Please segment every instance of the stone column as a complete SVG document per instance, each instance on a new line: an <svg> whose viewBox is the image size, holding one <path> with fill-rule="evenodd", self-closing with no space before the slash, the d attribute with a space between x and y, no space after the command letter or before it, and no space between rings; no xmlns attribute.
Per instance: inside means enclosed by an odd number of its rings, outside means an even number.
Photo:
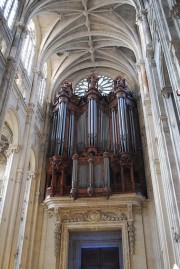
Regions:
<svg viewBox="0 0 180 269"><path fill-rule="evenodd" d="M35 114L37 103L37 97L36 99L37 89L36 89L38 77L39 76L38 72L35 72L33 83L33 86L31 94L30 102L28 105L25 125L24 129L23 142L22 142L25 146L20 157L19 164L19 171L22 171L22 179L19 183L14 190L16 197L14 200L13 208L14 206L14 208L12 212L15 212L14 221L13 241L11 243L11 253L10 251L6 251L6 257L4 257L4 266L1 268L3 269L7 268L5 267L10 261L11 268L14 268L15 264L15 260L14 258L17 253L17 248L19 232L19 229L21 221L22 212L24 196L25 191L26 187L26 180L28 175L29 165L30 155L32 143L33 134L34 130Z"/></svg>
<svg viewBox="0 0 180 269"><path fill-rule="evenodd" d="M25 25L20 22L16 24L16 30L11 47L11 49L8 58L7 58L5 70L3 75L2 80L0 95L0 135L1 133L2 127L7 107L7 103L10 95L14 80L16 72L16 69L19 61L20 55L20 51L23 40L23 38L25 31Z"/></svg>
<svg viewBox="0 0 180 269"><path fill-rule="evenodd" d="M4 268L5 262L5 256L9 255L11 249L11 245L13 234L13 228L15 217L16 211L16 207L14 207L15 203L14 203L17 197L14 191L16 187L16 185L20 183L22 179L22 171L24 170L17 170L18 163L20 150L22 149L22 146L16 145L10 145L7 153L8 157L8 158L5 175L6 177L6 181L5 185L3 201L2 210L2 219L0 229L0 236L1 240L0 249L1 256L0 257L0 268ZM17 177L16 174L16 170L17 172Z"/></svg>
<svg viewBox="0 0 180 269"><path fill-rule="evenodd" d="M19 269L22 264L21 260L26 258L27 250L27 240L30 235L29 232L31 226L29 217L32 215L30 212L31 211L30 208L32 209L33 204L30 204L30 198L34 196L35 186L35 173L29 172L26 181L26 186L24 196L22 209L21 220L19 229L19 233L17 245L16 255L15 260L15 264L14 268L17 269ZM29 214L30 216L28 216L28 212ZM29 219L29 223L28 221ZM22 254L23 252L23 256Z"/></svg>

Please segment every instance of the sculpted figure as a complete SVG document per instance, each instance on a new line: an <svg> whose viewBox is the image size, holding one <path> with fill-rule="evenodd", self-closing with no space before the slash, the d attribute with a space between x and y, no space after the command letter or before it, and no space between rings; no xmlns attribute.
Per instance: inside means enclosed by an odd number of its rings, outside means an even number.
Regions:
<svg viewBox="0 0 180 269"><path fill-rule="evenodd" d="M99 79L97 75L93 74L87 78L88 84L88 88L89 90L95 88L97 88L97 83Z"/></svg>
<svg viewBox="0 0 180 269"><path fill-rule="evenodd" d="M114 81L114 84L115 88L121 87L125 87L125 79L121 77L117 77Z"/></svg>

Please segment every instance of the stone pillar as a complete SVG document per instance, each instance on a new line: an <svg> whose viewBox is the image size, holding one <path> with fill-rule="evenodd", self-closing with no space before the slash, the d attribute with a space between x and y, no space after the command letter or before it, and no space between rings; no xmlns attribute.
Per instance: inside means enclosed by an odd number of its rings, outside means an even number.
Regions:
<svg viewBox="0 0 180 269"><path fill-rule="evenodd" d="M15 219L16 212L15 201L17 199L15 191L17 185L21 182L22 178L22 174L23 170L17 170L17 168L19 159L19 155L20 151L22 148L22 146L13 145L9 145L8 154L7 152L8 158L5 175L6 175L6 181L5 185L3 201L2 210L2 219L0 229L0 235L1 239L0 250L1 255L0 258L0 267L2 268L6 268L6 262L5 257L10 254L12 240L13 236L13 227ZM16 171L17 171L17 175L16 176Z"/></svg>
<svg viewBox="0 0 180 269"><path fill-rule="evenodd" d="M3 75L2 80L0 95L0 134L2 133L1 132L7 107L7 104L10 94L13 84L16 72L17 65L19 61L20 55L20 51L23 40L23 38L25 31L25 25L20 22L16 24L16 30L11 47L11 49L8 58L7 58L5 70Z"/></svg>
<svg viewBox="0 0 180 269"><path fill-rule="evenodd" d="M34 111L36 111L37 101L36 95L37 89L36 90L38 76L38 72L35 72L32 92L31 93L30 103L28 105L26 119L22 144L25 145L25 146L22 151L19 161L19 166L18 171L21 171L21 180L19 180L19 184L15 186L14 193L15 198L14 199L13 204L13 208L12 212L14 212L15 213L13 226L14 227L13 234L13 242L12 240L10 244L11 248L11 251L6 251L5 249L5 256L3 260L3 265L2 269L5 269L8 263L10 262L11 268L14 268L15 264L15 258L17 254L17 248L19 232L19 228L21 223L21 219L23 206L24 195L26 187L26 182L28 174L30 155L32 143L33 134L34 130L35 115Z"/></svg>
<svg viewBox="0 0 180 269"><path fill-rule="evenodd" d="M35 173L29 172L26 181L26 186L24 196L22 209L21 220L19 229L19 233L17 245L16 255L15 260L15 264L14 268L17 269L19 269L22 264L22 262L21 261L25 259L27 254L27 241L29 236L30 236L29 232L31 225L30 219L29 217L32 217L32 210L33 204L31 203L30 205L30 199L33 199L30 197L34 197L35 185ZM29 212L29 216L28 215ZM23 256L22 254L23 252Z"/></svg>

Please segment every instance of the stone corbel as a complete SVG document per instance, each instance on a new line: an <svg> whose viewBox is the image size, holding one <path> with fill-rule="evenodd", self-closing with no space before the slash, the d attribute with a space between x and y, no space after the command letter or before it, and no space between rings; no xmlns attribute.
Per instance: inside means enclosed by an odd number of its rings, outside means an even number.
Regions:
<svg viewBox="0 0 180 269"><path fill-rule="evenodd" d="M166 86L168 87L163 87L161 91L162 96L167 99L169 98L171 93L172 93L172 87L170 86Z"/></svg>

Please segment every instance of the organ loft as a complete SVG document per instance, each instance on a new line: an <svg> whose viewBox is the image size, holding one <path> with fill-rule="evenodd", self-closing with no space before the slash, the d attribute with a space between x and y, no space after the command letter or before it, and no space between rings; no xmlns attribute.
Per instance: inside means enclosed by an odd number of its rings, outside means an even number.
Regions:
<svg viewBox="0 0 180 269"><path fill-rule="evenodd" d="M69 195L75 200L80 197L105 196L107 199L115 193L134 193L146 195L145 181L143 167L141 142L139 130L137 106L135 98L132 92L126 84L125 79L118 77L112 83L108 93L104 93L98 86L99 77L93 73L87 79L87 86L82 97L74 93L71 82L65 81L61 86L52 105L51 114L51 131L49 151L49 156L47 168L46 197L66 196Z"/></svg>

